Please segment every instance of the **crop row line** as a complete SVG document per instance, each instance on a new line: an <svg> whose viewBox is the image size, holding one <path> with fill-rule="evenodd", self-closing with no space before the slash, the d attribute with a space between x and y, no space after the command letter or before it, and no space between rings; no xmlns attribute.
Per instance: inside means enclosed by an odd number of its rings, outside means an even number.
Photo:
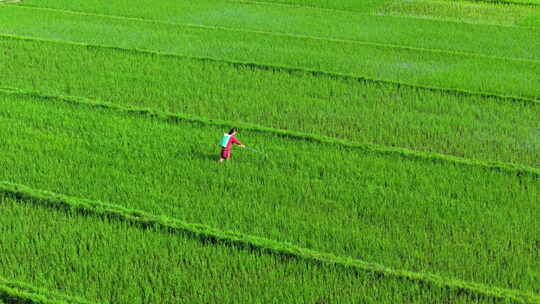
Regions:
<svg viewBox="0 0 540 304"><path fill-rule="evenodd" d="M300 5L281 3L259 1L241 0L223 0L227 2L244 4L290 8L305 8L322 11L345 13L353 13L358 16L374 16L392 19L434 20L416 16L389 15L367 13L360 11L343 9L333 8L327 8L314 6ZM445 20L437 19L437 22L443 23L462 24L469 24L478 27L486 26L493 27L514 28L534 30L538 30L537 27L518 25L495 24L470 23L462 21ZM30 4L26 4L23 6L16 6L19 7L36 8L79 13L91 15L95 13L91 13L80 11L64 10ZM135 20L154 21L161 22L165 24L171 24L176 25L179 23L172 23L151 19L132 17L113 15L105 15L95 14L95 16L107 16L131 18ZM11 0L19 3L22 0ZM490 3L488 0L486 3ZM482 2L482 1L476 0Z"/></svg>
<svg viewBox="0 0 540 304"><path fill-rule="evenodd" d="M45 296L40 294L36 294L25 291L19 290L5 285L0 283L0 303L4 303L5 300L8 303L25 303L56 304L68 304L64 301L53 300Z"/></svg>
<svg viewBox="0 0 540 304"><path fill-rule="evenodd" d="M339 80L351 80L360 82L371 83L390 84L398 88L402 87L425 90L435 92L441 92L447 94L452 94L458 96L477 96L485 98L494 98L508 101L530 103L540 106L540 100L534 96L534 98L521 96L503 95L492 92L471 91L462 89L454 88L434 87L412 84L390 80L380 79L375 79L344 73L329 72L285 65L267 64L256 62L229 60L211 57L182 55L174 53L170 53L138 48L126 48L110 45L91 44L71 41L50 39L35 37L6 34L0 33L0 38L18 40L35 41L49 43L73 45L83 47L109 49L124 52L129 52L147 54L166 57L183 58L205 62L225 64L236 67L250 68L256 70L263 70L290 73L303 73L317 77L322 76Z"/></svg>
<svg viewBox="0 0 540 304"><path fill-rule="evenodd" d="M359 16L374 16L387 18L402 19L432 20L432 19L423 17L406 15L407 16L399 15L391 15L367 13L363 11L351 9L330 8L306 5L270 2L262 1L240 0L226 0L227 2L267 6L271 6L291 8L306 8L323 11L345 13L354 13ZM471 23L471 22L436 19L439 23L468 24L478 27L484 26L514 28L528 30L538 30L538 28L534 26L513 25L503 24L493 24ZM527 6L540 7L540 3L536 3L530 2L526 3L520 2L516 2L509 0L500 0L496 1L484 0L475 0L473 1L491 4L497 4L516 5ZM455 2L463 2L458 0Z"/></svg>
<svg viewBox="0 0 540 304"><path fill-rule="evenodd" d="M67 196L8 182L0 182L0 192L17 200L29 201L35 204L52 208L101 217L117 219L141 227L158 227L173 233L184 233L194 238L235 247L304 260L324 265L334 265L358 272L369 272L385 277L393 277L409 281L420 282L466 293L478 295L496 299L511 300L521 303L540 303L540 296L522 291L489 286L481 284L446 278L433 274L392 269L376 263L370 263L357 259L330 254L296 246L292 244L230 231L219 230L206 225L191 223L164 216L156 216L137 210L125 208L116 205Z"/></svg>
<svg viewBox="0 0 540 304"><path fill-rule="evenodd" d="M219 26L197 24L181 23L176 23L144 18L113 15L94 13L52 8L33 6L14 6L17 8L35 10L53 11L65 14L79 15L131 21L165 25L170 26L194 28L215 31L222 31L246 33L271 36L323 41L379 47L391 49L397 49L438 54L445 54L461 56L485 58L490 59L506 61L515 61L536 63L540 63L540 60L512 57L506 57L459 51L453 51L441 49L435 49L385 43L326 37L321 37L281 32L275 32L256 30L251 30Z"/></svg>
<svg viewBox="0 0 540 304"><path fill-rule="evenodd" d="M242 122L237 122L214 119L209 119L189 114L160 111L148 108L129 106L122 106L99 100L95 100L79 96L51 95L33 91L29 91L13 88L0 87L0 93L37 97L43 99L54 99L72 104L109 109L131 115L142 116L160 119L173 122L178 122L182 121L207 125L211 125L229 128L235 126L243 129L261 133L270 134L288 138L310 141L325 144L337 145L379 154L394 154L409 159L415 159L423 161L444 162L448 162L460 165L477 167L504 172L508 174L514 174L518 176L527 175L535 177L540 177L540 169L510 163L496 162L488 162L430 152L422 152L399 147L394 147L365 143L358 143L330 137L301 132L280 129Z"/></svg>
<svg viewBox="0 0 540 304"><path fill-rule="evenodd" d="M361 15L372 15L359 10L350 9L330 8L311 5L307 5L283 3L279 3L263 1L251 0L227 0L228 2L239 3L254 4L258 5L277 6L295 8L308 8L320 10L334 11L345 12L352 12L357 13ZM498 0L472 0L476 2L480 2L488 4L501 4L521 6L534 6L532 7L540 6L540 3L529 1ZM453 0L456 2L463 2L465 1ZM401 17L404 18L410 18L408 17Z"/></svg>
<svg viewBox="0 0 540 304"><path fill-rule="evenodd" d="M372 15L360 10L355 10L335 8L323 7L312 5L300 4L296 4L276 2L259 1L243 0L226 0L227 2L245 4L249 4L266 6L270 6L290 8L305 8L323 11L334 12L339 12L354 13L358 15Z"/></svg>
<svg viewBox="0 0 540 304"><path fill-rule="evenodd" d="M537 1L533 0L532 1L522 0L514 1L516 0L471 0L474 2L479 2L489 4L503 4L507 5L526 6L538 6L540 5ZM471 1L455 0L451 0L449 1L462 2L469 2Z"/></svg>
<svg viewBox="0 0 540 304"><path fill-rule="evenodd" d="M507 0L474 0L472 1L490 4L504 4L508 5L525 6L539 6L540 4L540 3L537 2L533 0L534 1L527 1L523 0L519 1ZM467 2L465 1L459 0L455 0L453 1L462 2Z"/></svg>
<svg viewBox="0 0 540 304"><path fill-rule="evenodd" d="M25 283L10 281L4 278L0 277L0 303L6 302L7 303L50 304L91 304L93 303L81 298L69 296L56 292L47 289L39 288L33 286Z"/></svg>

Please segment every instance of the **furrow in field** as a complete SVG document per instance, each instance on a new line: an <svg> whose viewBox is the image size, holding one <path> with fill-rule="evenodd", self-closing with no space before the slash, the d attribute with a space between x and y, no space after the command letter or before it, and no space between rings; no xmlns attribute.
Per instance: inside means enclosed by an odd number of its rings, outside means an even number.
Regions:
<svg viewBox="0 0 540 304"><path fill-rule="evenodd" d="M279 0L263 1L241 0L228 0L231 2L247 3L293 7L305 7L327 9L334 10L361 11L359 12L372 11L381 5L381 2L391 2L387 1L373 0L360 2L351 0L347 1L332 2L317 0ZM536 0L473 0L467 1L449 0L446 2L474 2L490 4L504 4L525 5L540 6L540 1Z"/></svg>
<svg viewBox="0 0 540 304"><path fill-rule="evenodd" d="M71 14L94 17L122 19L134 22L150 22L156 24L205 27L216 30L251 32L257 34L285 36L303 39L319 39L363 45L374 45L392 48L402 48L430 52L469 56L474 55L507 59L540 60L540 45L528 41L536 41L540 39L537 29L532 29L435 21L385 16L325 13L311 10L295 10L293 14L288 7L282 9L236 4L226 1L181 2L175 1L173 5L150 10L142 3L116 7L97 3L88 3L84 6L55 2L48 5L42 2L34 4L26 2L18 9L42 10L51 11L62 14Z"/></svg>
<svg viewBox="0 0 540 304"><path fill-rule="evenodd" d="M470 298L491 298L526 303L533 303L540 302L540 297L514 290L506 290L462 281L446 279L433 274L415 273L391 269L384 266L355 259L346 258L298 247L294 245L237 233L233 231L223 231L203 225L188 223L172 218L154 216L137 210L127 209L105 203L70 197L6 182L0 182L0 192L6 196L19 200L29 201L35 204L73 212L118 220L140 227L155 227L175 234L179 233L221 246L225 245L245 249L255 250L265 254L287 257L323 265L323 267L334 266L348 272L353 270L359 273L374 273L383 280L387 277L401 279L412 284L423 283L428 285L424 289L439 288L448 289L449 291L474 295Z"/></svg>
<svg viewBox="0 0 540 304"><path fill-rule="evenodd" d="M173 57L227 64L254 69L292 73L301 72L309 74L313 76L325 76L331 78L350 80L362 82L367 82L389 84L400 87L405 87L436 91L450 94L480 96L481 97L522 102L529 102L539 104L540 100L537 98L530 98L521 96L507 95L496 93L482 92L478 92L452 88L442 88L438 87L417 85L401 82L367 78L351 74L330 72L318 70L312 70L300 67L296 67L289 65L267 64L261 63L254 61L236 61L204 56L193 56L142 49L120 47L109 45L89 44L89 43L50 39L28 36L22 36L7 34L0 34L0 37L4 40L14 40L33 41L39 43L55 43L90 48L100 48L114 50L124 52L129 52L160 56Z"/></svg>
<svg viewBox="0 0 540 304"><path fill-rule="evenodd" d="M455 50L440 49L434 48L432 49L428 48L388 43L388 40L381 39L382 42L366 41L328 37L322 37L276 31L269 26L267 30L247 30L244 28L237 28L218 25L193 24L189 23L175 23L149 19L102 14L73 11L62 9L45 8L29 6L22 6L23 9L42 10L65 14L70 14L80 16L87 16L131 21L165 25L169 26L174 25L182 27L190 27L202 29L246 33L250 33L260 35L268 35L280 37L318 40L341 43L356 44L363 46L371 46L395 49L400 49L412 51L418 51L439 54L445 54L463 56L477 56L482 58L486 58L498 60L514 60L518 61L538 63L540 58L525 58L515 57L515 53L510 54L505 57L492 55L492 51L490 54L474 53ZM440 37L435 37L434 40L441 41ZM484 51L490 47L483 45ZM489 41L493 41L493 37L489 37ZM470 28L467 32L470 37ZM507 47L502 49L507 52ZM286 28L291 30L290 25ZM527 41L522 38L520 41ZM414 28L418 28L418 23ZM529 42L527 45L530 46Z"/></svg>
<svg viewBox="0 0 540 304"><path fill-rule="evenodd" d="M540 25L540 6L515 6L496 3L485 3L465 1L423 0L407 1L391 0L385 2L373 14L377 15L382 14L388 16L392 16L404 18L414 18L464 23L475 25L485 24L512 27L516 29L529 30L533 30Z"/></svg>
<svg viewBox="0 0 540 304"><path fill-rule="evenodd" d="M475 2L492 3L505 4L524 5L531 5L536 6L540 5L540 1L536 0L471 0L469 1ZM452 1L457 1L455 0L449 0ZM459 1L461 0L456 0Z"/></svg>
<svg viewBox="0 0 540 304"><path fill-rule="evenodd" d="M397 154L402 157L407 158L438 162L449 162L466 166L480 167L484 169L491 169L497 171L506 172L511 175L529 175L532 177L540 178L540 171L539 169L508 163L484 162L471 159L448 156L443 154L427 153L396 147L374 145L370 144L361 144L329 137L312 134L272 128L266 127L259 125L240 122L227 121L211 119L178 113L171 113L160 111L154 109L129 106L120 106L116 104L74 96L68 96L48 95L37 92L26 91L15 88L0 88L0 93L27 96L31 98L38 98L55 100L60 100L67 103L87 105L93 107L104 108L127 113L146 118L151 117L162 119L166 121L186 121L192 123L198 123L212 125L226 128L239 127L246 130L277 135L295 140L303 140L312 141L323 144L337 145L384 154Z"/></svg>
<svg viewBox="0 0 540 304"><path fill-rule="evenodd" d="M291 247L286 244L273 244L280 247L275 249L260 248L262 240L256 239L256 244L239 239L237 234L216 231L200 225L189 225L188 230L177 226L182 224L172 219L151 217L136 211L122 209L86 201L71 201L60 209L51 209L36 205L35 191L23 193L17 190L13 199L13 193L0 196L1 207L0 211L11 231L17 233L18 237L9 237L2 240L13 251L1 258L6 266L0 272L38 282L42 285L64 290L106 303L191 303L195 302L214 303L263 302L275 301L290 303L321 302L358 303L385 303L400 302L421 303L429 301L464 303L533 303L533 296L515 292L488 288L489 295L463 288L442 287L419 280L405 280L397 277L359 269L347 260L349 265L320 261L324 255L306 260L286 251ZM39 200L45 199L57 206L64 197L39 192ZM31 249L36 245L46 249L46 254ZM40 279L38 274L50 273L46 280ZM93 206L82 206L89 203Z"/></svg>
<svg viewBox="0 0 540 304"><path fill-rule="evenodd" d="M430 86L442 89L456 89L491 94L505 94L533 98L540 96L537 76L540 71L540 63L511 60L503 60L471 56L424 52L416 50L395 49L378 46L361 46L351 43L287 37L282 37L259 34L185 27L174 25L144 23L117 19L70 15L46 11L34 12L11 7L4 7L10 13L0 15L3 19L0 23L4 34L20 35L127 48L140 49L190 56L209 57L223 60L256 62L265 65L287 66L365 78L406 83L411 85ZM44 20L41 27L33 27L37 20Z"/></svg>
<svg viewBox="0 0 540 304"><path fill-rule="evenodd" d="M240 3L244 5L263 6L268 8L277 7L295 11L301 9L313 11L321 10L328 14L369 15L390 16L410 19L433 20L474 24L484 24L504 26L537 28L540 24L540 6L528 4L522 5L510 5L516 2L492 1L456 1L434 0L415 0L411 1L393 0L354 1L349 2L345 1L320 3L291 1L251 1L233 0L227 2ZM48 0L46 4L42 1L30 0L33 5L66 6L62 1L62 4Z"/></svg>
<svg viewBox="0 0 540 304"><path fill-rule="evenodd" d="M37 288L31 285L24 283L13 281L0 277L0 303L19 304L92 304L92 303L84 299L77 297L73 297L58 293L47 289ZM4 202L0 203L0 207L5 208ZM2 263L2 267L6 267L6 265ZM3 260L0 256L0 261L4 261ZM0 242L1 245L4 242Z"/></svg>
<svg viewBox="0 0 540 304"><path fill-rule="evenodd" d="M508 162L540 169L540 102L444 92L394 84L368 81L322 73L241 63L230 63L211 60L166 56L145 52L19 39L3 38L0 42L4 52L0 52L3 74L0 85L41 92L54 95L73 95L108 101L119 105L140 106L167 112L180 113L229 121L240 121L268 127L328 136L355 142L401 147L426 152L431 152L486 161Z"/></svg>
<svg viewBox="0 0 540 304"><path fill-rule="evenodd" d="M74 196L119 203L124 207L226 230L296 244L300 247L382 264L390 268L429 273L495 287L521 290L526 293L538 294L540 261L537 248L539 224L535 216L539 211L540 185L536 176L512 174L486 168L408 158L393 153L387 154L338 145L327 145L307 140L290 139L277 134L241 130L240 141L267 153L268 157L245 150L235 149L233 160L225 164L216 163L217 143L225 128L187 121L167 121L151 117L145 119L115 110L34 97L5 94L0 109L0 122L3 126L3 158L0 162L0 179Z"/></svg>
<svg viewBox="0 0 540 304"><path fill-rule="evenodd" d="M34 294L28 292L22 291L0 284L0 303L5 304L3 303L17 304L21 303L22 304L30 303L34 304L63 304L66 302L63 302L52 300L42 295Z"/></svg>

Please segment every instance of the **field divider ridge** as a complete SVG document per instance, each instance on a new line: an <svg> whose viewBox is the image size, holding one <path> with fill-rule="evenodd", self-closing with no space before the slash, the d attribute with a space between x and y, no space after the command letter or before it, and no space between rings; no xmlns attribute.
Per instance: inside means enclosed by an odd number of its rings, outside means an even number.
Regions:
<svg viewBox="0 0 540 304"><path fill-rule="evenodd" d="M540 303L540 296L533 293L484 285L477 283L445 278L435 274L415 272L392 269L376 263L371 263L349 257L339 256L301 247L288 243L231 231L224 231L202 224L185 222L181 220L164 216L157 216L137 210L125 208L117 205L68 196L47 191L31 188L24 185L0 181L0 192L17 200L29 201L35 204L52 208L69 211L81 214L115 219L136 225L140 227L159 227L171 233L183 233L200 240L232 246L239 248L258 251L263 253L298 259L326 265L333 265L360 272L369 272L385 277L392 277L415 282L421 282L432 285L495 299L509 300L521 303Z"/></svg>
<svg viewBox="0 0 540 304"><path fill-rule="evenodd" d="M244 0L226 0L227 2L244 4L248 4L266 6L284 7L289 8L305 8L318 10L332 12L341 12L354 13L360 15L372 15L361 10L355 10L335 8L323 7L311 5L300 4L296 4L277 2L258 1Z"/></svg>
<svg viewBox="0 0 540 304"><path fill-rule="evenodd" d="M236 32L281 37L300 39L324 41L340 43L364 45L365 46L372 46L393 49L399 49L420 52L454 55L468 57L475 57L506 61L515 61L536 63L540 63L540 60L515 57L511 57L495 56L478 53L461 51L455 51L440 49L426 48L403 45L348 39L326 37L322 37L306 35L281 32L275 32L259 30L249 30L222 26L182 23L176 23L144 18L93 13L36 6L26 5L24 6L13 6L22 9L51 11L66 14L106 18L131 21L165 25L170 26L195 28L207 30Z"/></svg>
<svg viewBox="0 0 540 304"><path fill-rule="evenodd" d="M445 19L431 19L423 17L409 15L405 16L401 15L379 14L375 14L357 10L351 10L335 8L328 8L313 6L289 4L285 3L243 0L224 0L227 2L232 3L252 5L269 6L288 8L299 8L310 9L318 11L327 11L333 13L352 13L357 16L383 17L390 19L425 20L435 20L441 23L466 24L477 26L484 26L510 28L516 28L523 29L536 30L539 28L532 26L499 24L491 24L473 23L462 21L457 21ZM65 10L25 3L24 5L18 5L15 7L24 8L32 8L48 10L69 12L93 15L98 16L125 17L125 18L150 22L154 21L166 24L178 25L178 23L171 23L154 19L143 18L139 17L134 17L115 15L111 15L92 13L81 11ZM531 5L521 4L528 6L540 6L540 4L529 4ZM24 0L13 0L21 3ZM494 4L494 2L486 1L484 2ZM485 1L475 0L478 2L483 2Z"/></svg>
<svg viewBox="0 0 540 304"><path fill-rule="evenodd" d="M360 82L389 84L398 88L402 87L425 90L435 92L441 92L447 94L452 94L458 96L477 96L485 98L494 98L506 101L530 103L540 106L540 97L532 97L505 95L493 92L472 91L456 88L433 87L422 85L412 84L390 80L369 78L352 74L314 70L307 68L284 65L278 65L255 62L231 60L201 56L193 56L136 48L126 48L110 45L91 44L71 41L50 39L28 36L13 35L0 33L0 38L18 40L71 45L76 46L90 48L100 48L114 50L122 52L129 52L159 56L188 59L221 64L228 64L232 66L250 68L256 70L262 70L291 73L304 73L315 77L319 76L323 76L335 79L351 80Z"/></svg>
<svg viewBox="0 0 540 304"><path fill-rule="evenodd" d="M386 154L397 155L407 159L413 159L422 161L443 162L447 162L465 166L469 166L499 171L509 174L514 174L517 176L527 175L540 178L540 169L511 163L483 161L431 152L422 152L399 147L394 147L365 143L359 143L330 137L295 131L273 128L245 122L235 122L217 119L211 119L183 113L174 113L156 110L149 108L119 105L99 100L90 99L85 97L60 95L53 95L32 91L28 91L15 88L0 87L0 93L28 96L50 100L56 99L66 103L108 109L132 115L155 118L176 123L182 121L207 125L211 125L229 128L235 126L243 129L265 134L270 134L293 139L341 146L353 149L357 149L379 154Z"/></svg>
<svg viewBox="0 0 540 304"><path fill-rule="evenodd" d="M306 5L283 3L278 3L259 0L227 0L228 2L239 3L254 4L258 5L277 6L296 8L309 8L323 10L334 11L351 12L368 15L369 14L359 10L350 9L330 8L322 7L310 5ZM535 2L531 1L524 1L502 0L472 0L472 2L479 2L489 4L500 4L520 6L534 6L532 7L540 6L540 3ZM453 0L449 0L456 2L464 2L466 1Z"/></svg>
<svg viewBox="0 0 540 304"><path fill-rule="evenodd" d="M43 288L38 288L26 283L8 280L4 278L0 277L0 303L3 303L2 300L7 301L7 303L17 303L19 299L23 303L57 304L92 304L94 303L82 298L66 295Z"/></svg>
<svg viewBox="0 0 540 304"><path fill-rule="evenodd" d="M251 0L224 0L227 2L252 5L280 7L287 8L301 8L338 13L352 13L357 16L371 16L382 17L391 19L424 20L435 20L441 23L466 24L477 26L484 26L514 28L534 30L538 30L538 28L534 26L499 24L490 24L474 23L463 21L459 21L444 19L432 19L424 17L411 15L395 15L374 13L367 11L351 9L345 9L324 7L276 2L272 2ZM525 6L534 6L532 7L540 6L540 3L536 4L531 2L527 3L520 3L509 0L489 1L491 0L472 0L472 1L490 4L511 4ZM449 0L456 2L464 2L457 0ZM24 6L30 6L29 4Z"/></svg>

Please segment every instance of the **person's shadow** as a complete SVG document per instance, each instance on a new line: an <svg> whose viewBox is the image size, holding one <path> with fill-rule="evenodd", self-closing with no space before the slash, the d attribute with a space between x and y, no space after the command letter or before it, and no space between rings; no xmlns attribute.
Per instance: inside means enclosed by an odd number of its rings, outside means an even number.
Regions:
<svg viewBox="0 0 540 304"><path fill-rule="evenodd" d="M204 160L209 161L218 161L219 159L219 154L217 151L214 153L205 152L201 151L197 151L193 153L193 158L196 159Z"/></svg>

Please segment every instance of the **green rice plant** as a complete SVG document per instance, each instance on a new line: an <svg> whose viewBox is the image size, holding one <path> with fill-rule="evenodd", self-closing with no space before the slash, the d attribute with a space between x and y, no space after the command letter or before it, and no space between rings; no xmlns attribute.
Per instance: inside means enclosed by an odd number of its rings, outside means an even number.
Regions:
<svg viewBox="0 0 540 304"><path fill-rule="evenodd" d="M7 227L10 233L0 241L10 251L0 256L3 266L0 270L2 275L30 280L40 285L79 295L104 303L191 303L195 302L214 303L263 303L267 302L298 303L334 302L345 303L390 303L401 302L418 303L451 301L455 303L495 303L530 302L496 298L432 286L426 286L421 283L365 273L335 265L326 265L266 253L178 233L157 225L138 225L134 222L116 217L99 217L71 210L46 209L30 204L25 200L16 200L0 194L0 216L5 220L0 231Z"/></svg>
<svg viewBox="0 0 540 304"><path fill-rule="evenodd" d="M92 303L82 298L67 296L47 289L37 288L29 284L3 279L5 278L0 277L0 303L17 304L90 304ZM0 203L0 209L6 206ZM2 264L3 268L8 265ZM4 260L0 257L0 262ZM9 247L3 247L4 250Z"/></svg>
<svg viewBox="0 0 540 304"><path fill-rule="evenodd" d="M11 288L7 286L0 284L0 303L2 304L6 303L13 304L65 304L68 302L58 301L52 300L42 295L39 295L26 292Z"/></svg>
<svg viewBox="0 0 540 304"><path fill-rule="evenodd" d="M352 148L360 148L373 152L385 154L387 153L394 154L411 159L446 162L475 167L476 166L486 169L492 169L506 172L511 174L536 176L540 178L540 170L534 168L507 163L489 161L489 162L457 157L441 154L420 152L397 147L381 146L369 144L362 144L330 137L294 131L272 128L259 125L234 121L228 121L212 119L186 114L166 112L148 108L129 106L123 106L102 101L89 99L84 97L60 95L49 95L31 91L26 91L14 88L0 88L1 94L12 94L20 97L27 98L50 99L77 105L86 105L92 107L103 108L167 121L184 121L192 123L196 123L209 124L215 126L229 128L234 125L246 130L272 134L298 140L305 140L323 144L337 145ZM269 155L261 151L248 147L249 151L259 153L266 157Z"/></svg>
<svg viewBox="0 0 540 304"><path fill-rule="evenodd" d="M509 5L528 5L535 6L540 5L540 1L538 0L467 0L471 2L486 3L495 3ZM464 1L462 0L447 0L445 1L453 2Z"/></svg>
<svg viewBox="0 0 540 304"><path fill-rule="evenodd" d="M197 26L186 26L95 16L82 16L47 10L36 11L9 6L4 8L8 13L0 24L3 33L119 47L133 49L143 49L189 56L204 57L223 60L249 62L266 65L306 69L356 77L395 82L412 85L535 98L540 97L540 88L537 81L540 65L540 61L514 60L415 48L392 47L376 44L324 39L310 39L283 34L272 34L210 28Z"/></svg>
<svg viewBox="0 0 540 304"><path fill-rule="evenodd" d="M538 294L538 237L537 204L540 193L537 175L441 161L407 157L393 153L383 153L363 148L332 145L253 130L241 131L240 138L244 143L264 150L271 156L267 159L248 151L234 151L233 161L222 165L215 162L217 141L225 128L205 123L146 117L135 111L123 111L106 107L67 103L58 99L5 94L0 108L3 148L0 179L76 196L107 201L154 214L177 218L185 221L294 244L298 246L385 265L395 269L432 273L445 277Z"/></svg>
<svg viewBox="0 0 540 304"><path fill-rule="evenodd" d="M386 1L384 0L367 0L363 1L347 0L334 1L318 0L314 1L308 0L278 0L262 1L240 0L231 0L226 2L250 5L265 4L288 7L293 6L296 8L307 7L345 10L349 9L358 12L368 12L378 7ZM145 6L147 10L155 12L165 12L164 8L170 9L181 13L178 7L188 5L188 1L180 0L176 6L174 1L164 1L160 7L154 6L150 6L146 3L140 2ZM28 5L49 6L60 8L72 7L70 3L61 0L56 3L48 0L42 1L25 0L25 2L29 1ZM103 7L101 3L92 0L81 4L80 9L91 11L96 11ZM133 2L120 0L111 5L115 8L121 8L123 12L128 12L132 10ZM192 1L192 6L197 7L198 3ZM217 0L216 3L225 2L222 0ZM202 0L203 3L207 1Z"/></svg>
<svg viewBox="0 0 540 304"><path fill-rule="evenodd" d="M398 0L386 1L376 10L376 14L388 16L415 17L425 19L430 19L463 22L477 24L491 24L517 26L522 25L531 27L536 26L530 22L533 20L539 20L540 6L533 6L511 5L495 2L490 3L475 1L421 0L412 0L408 1ZM532 29L513 27L507 27L509 29L524 33L532 31ZM475 43L478 39L483 40L480 36L475 35L476 39L472 40L468 39L466 44L462 41L456 45L465 46L470 42ZM474 26L469 26L470 29L484 29L484 27ZM507 46L514 43L508 41ZM449 38L454 37L454 33Z"/></svg>
<svg viewBox="0 0 540 304"><path fill-rule="evenodd" d="M530 303L540 302L540 297L511 290L506 290L459 281L442 278L432 274L414 273L390 269L384 266L353 259L340 257L262 238L239 234L231 231L222 231L203 225L188 223L161 216L153 216L137 210L128 209L105 203L86 200L34 189L21 185L2 182L0 186L0 191L8 197L15 198L19 201L28 201L40 207L48 207L88 215L111 218L122 221L142 227L162 228L171 233L183 233L201 240L206 243L210 242L215 245L233 246L288 258L292 258L324 265L338 266L347 271L355 270L359 273L377 273L382 278L397 278L416 283L421 282L427 288L446 288L454 292L459 292L473 298L482 298L500 301Z"/></svg>
<svg viewBox="0 0 540 304"><path fill-rule="evenodd" d="M474 159L516 163L540 169L540 103L420 89L401 85L366 81L350 78L244 64L235 64L119 50L11 39L0 39L0 61L3 65L0 86L18 87L58 95L74 95L103 100L121 105L142 106L168 112L189 114L214 119L245 122L270 127L338 138L355 142L404 147L414 150L452 155Z"/></svg>
<svg viewBox="0 0 540 304"><path fill-rule="evenodd" d="M366 1L344 0L340 1L322 0L261 0L263 1L255 0L231 0L235 2L250 3L270 3L294 5L332 9L342 9L356 11L364 11L376 8L382 4L390 1L386 0L372 0ZM540 0L444 0L448 2L481 3L507 5L531 5L533 6L540 5Z"/></svg>
<svg viewBox="0 0 540 304"><path fill-rule="evenodd" d="M454 22L441 22L440 19L457 19L475 23L516 24L527 21L540 13L540 7L507 7L489 6L471 3L426 0L404 1L400 0L388 1L373 14L361 14L350 12L339 12L308 8L295 8L292 14L290 7L256 5L226 1L163 1L157 6L144 1L116 2L112 5L101 1L85 1L83 5L70 1L24 1L23 6L35 8L41 7L61 10L55 14L104 14L112 18L134 18L139 21L152 20L180 25L184 24L241 29L247 31L256 31L301 35L308 39L340 39L447 51L475 53L499 57L539 59L540 46L528 42L540 38L537 30L533 29L503 26L492 26ZM32 28L41 31L38 26L28 22L26 33ZM425 19L396 17L395 16L423 16ZM29 14L43 14L38 10L30 10Z"/></svg>

